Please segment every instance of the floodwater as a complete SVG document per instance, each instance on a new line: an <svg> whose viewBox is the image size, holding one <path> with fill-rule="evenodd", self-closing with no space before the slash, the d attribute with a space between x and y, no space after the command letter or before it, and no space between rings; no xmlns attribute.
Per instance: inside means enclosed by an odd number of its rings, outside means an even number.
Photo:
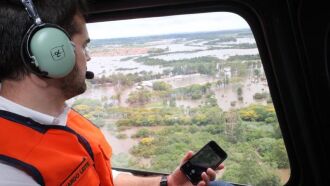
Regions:
<svg viewBox="0 0 330 186"><path fill-rule="evenodd" d="M162 81L163 81L171 85L173 89L178 88L189 86L195 84L205 84L209 82L213 82L218 80L217 79L206 75L198 74L190 74L188 75L178 75L164 78L160 79L152 80L148 81L144 81L144 84L151 84L151 86L153 82Z"/></svg>
<svg viewBox="0 0 330 186"><path fill-rule="evenodd" d="M73 99L72 101L83 98L95 99L100 100L106 98L104 99L108 101L108 103L113 104L118 102L118 100L114 100L113 101L112 96L119 94L121 95L120 102L119 106L125 107L129 105L126 102L130 93L137 90L137 85L133 85L132 87L128 88L122 88L124 87L119 88L115 86L116 87L109 85L91 85L91 87L87 89L85 93L74 98Z"/></svg>
<svg viewBox="0 0 330 186"><path fill-rule="evenodd" d="M104 135L111 146L113 150L113 154L117 155L118 154L122 153L126 154L130 154L130 150L133 146L138 144L140 140L139 138L132 138L132 135L136 134L139 130L143 128L147 128L148 130L155 131L162 129L163 127L158 126L140 127L133 127L120 132L122 134L124 134L128 137L124 139L119 139L113 134L115 133L107 129L107 125L105 125L101 130Z"/></svg>
<svg viewBox="0 0 330 186"><path fill-rule="evenodd" d="M162 54L152 57L155 58L162 59L167 61L174 60L185 59L189 59L197 57L208 56L212 56L216 57L220 59L226 59L231 56L240 55L253 55L258 54L258 48L246 49L226 49L206 50L210 47L226 47L231 44L255 43L255 39L248 37L246 38L239 38L234 42L226 42L218 43L214 45L203 45L210 41L200 40L189 40L187 41L183 40L178 43L174 40L161 40L157 42L150 42L141 47L146 49L155 48L167 49L170 53L162 55ZM167 68L160 66L151 66L136 62L134 60L139 57L148 56L147 50L143 53L138 53L138 48L133 48L135 49L131 49L129 53L111 53L111 55L106 54L93 56L91 60L87 64L88 70L93 71L96 77L100 77L104 75L108 76L115 73L121 73L125 74L132 73L138 73L143 71L150 72L154 74L161 73ZM126 49L121 46L117 46L117 49ZM116 50L115 46L112 50ZM130 59L124 60L129 57ZM135 50L136 54L133 54Z"/></svg>
<svg viewBox="0 0 330 186"><path fill-rule="evenodd" d="M129 150L135 145L137 145L139 141L136 139L130 137L137 132L139 128L135 127L124 131L122 132L127 135L127 138L123 139L118 139L112 132L107 129L106 124L101 130L104 135L111 146L114 154L116 155L122 153L129 154Z"/></svg>
<svg viewBox="0 0 330 186"><path fill-rule="evenodd" d="M242 88L242 92L243 102L238 101L237 90L239 84L231 84L217 88L213 88L217 102L219 106L223 111L227 111L234 108L238 108L245 107L249 105L257 102L260 104L266 104L266 100L257 101L252 98L255 93L269 93L267 81L261 81L255 82L249 78L242 82L239 83ZM84 98L97 99L106 98L111 101L111 97L119 93L121 94L120 106L129 106L126 102L128 95L132 92L137 90L138 86L137 84L129 88L123 89L114 87L109 85L101 86L95 86L95 85L90 88L83 94L74 99ZM154 80L144 81L140 84L151 86L153 82L158 81L163 81L169 84L174 88L186 87L195 84L203 84L215 82L219 79L217 79L206 75L196 74L189 75L181 75L175 76ZM196 107L201 104L202 100L177 100L176 103L178 107L182 106L191 108ZM235 106L231 106L232 102L236 102Z"/></svg>
<svg viewBox="0 0 330 186"><path fill-rule="evenodd" d="M226 59L230 57L230 56L241 55L255 55L259 53L257 48L252 48L254 49L224 49L218 50L220 49L214 50L199 51L192 53L184 53L186 52L180 53L173 53L162 55L156 56L152 58L162 59L168 61L172 60L189 59L199 57L207 56L211 56L216 57L220 59Z"/></svg>
<svg viewBox="0 0 330 186"><path fill-rule="evenodd" d="M147 48L153 48L168 49L167 53L168 52L183 52L187 51L192 52L190 51L206 50L207 48L207 46L201 46L197 45L195 46L190 45L188 46L184 44L163 44L159 45L154 45Z"/></svg>
<svg viewBox="0 0 330 186"><path fill-rule="evenodd" d="M156 74L158 73L162 73L164 69L167 69L160 66L154 66L144 65L133 60L122 61L120 60L128 56L117 57L119 56L106 56L104 57L93 57L90 62L87 63L87 67L89 71L93 71L95 75L95 76L100 77L104 75L107 76L112 75L110 74L121 73L125 74L132 73L138 73L144 71L148 72L152 72Z"/></svg>
<svg viewBox="0 0 330 186"><path fill-rule="evenodd" d="M150 42L140 46L148 49L153 48L167 49L169 54L154 56L156 58L167 60L187 59L204 56L214 56L220 59L225 59L231 56L240 55L251 55L258 54L258 48L246 49L227 49L207 50L212 45L204 45L210 41L200 40L180 40L182 41L168 39L155 42ZM116 73L121 73L125 74L132 73L138 73L142 71L151 72L154 74L163 72L166 68L159 66L151 66L133 61L139 57L148 55L147 53L135 54L132 52L126 55L121 54L109 56L101 55L94 57L87 65L89 70L94 72L96 77L107 76ZM213 86L212 91L214 91L219 106L222 110L227 111L234 108L244 107L257 102L252 98L255 93L269 92L267 82L263 81L254 82L249 78L239 83L242 88L242 92L243 102L238 101L237 90L238 84L231 84L219 87ZM83 98L98 99L102 99L114 104L125 107L129 106L126 101L130 93L137 90L140 86L136 84L131 87L127 88L109 85L91 85L86 92L75 99ZM217 82L218 78L200 74L191 74L189 75L180 75L160 78L162 79L146 81L139 83L147 88L151 89L152 83L156 81L163 81L169 84L174 88L186 87L195 84L204 84ZM130 149L139 142L139 139L134 139L130 137L140 129L135 127L120 132L127 135L127 139L118 139L114 132L107 129L107 125L101 129L112 146L115 154L124 153L129 154ZM246 43L255 43L254 38L237 38L236 42L227 42L217 43L211 47L228 47L228 45ZM203 100L176 100L177 107L188 107L192 108L197 107L202 104ZM115 94L120 94L121 101L111 99ZM260 104L267 104L264 99ZM237 103L233 106L233 102ZM118 45L118 48L123 47Z"/></svg>
<svg viewBox="0 0 330 186"><path fill-rule="evenodd" d="M228 110L240 108L248 106L254 103L262 104L266 105L267 103L265 99L261 100L257 100L253 99L253 95L257 93L269 93L269 89L266 81L253 82L252 79L246 79L243 84L241 83L243 101L238 101L237 91L238 85L236 84L230 84L228 85L224 88L219 88L214 90L215 94L216 99L217 97L217 102L220 108L224 111L228 111ZM235 102L235 106L230 105L233 102Z"/></svg>
<svg viewBox="0 0 330 186"><path fill-rule="evenodd" d="M251 44L255 43L255 39L253 38L249 38L244 37L240 38L236 38L236 41L224 42L220 43L222 44L226 44L224 45L231 44L237 44L246 43Z"/></svg>

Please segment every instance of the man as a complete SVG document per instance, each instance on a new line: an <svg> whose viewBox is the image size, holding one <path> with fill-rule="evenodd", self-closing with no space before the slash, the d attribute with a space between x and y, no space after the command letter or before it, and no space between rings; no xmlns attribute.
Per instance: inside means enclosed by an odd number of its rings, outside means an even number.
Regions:
<svg viewBox="0 0 330 186"><path fill-rule="evenodd" d="M98 185L155 186L160 185L161 177L138 177L128 174L119 174L113 178L110 161L111 155L111 148L99 130L87 120L66 106L65 101L84 92L86 88L85 78L86 74L86 62L91 59L86 50L89 39L84 18L84 0L68 0L64 1L44 0L35 1L36 9L43 21L61 26L69 35L74 46L75 62L73 67L68 74L63 77L52 77L38 69L40 65L24 53L24 42L26 33L33 23L39 21L29 3L25 6L31 9L30 16L37 19L31 19L19 0L9 0L0 2L0 36L1 40L0 47L0 80L1 84L0 93L0 185L10 186L29 185L33 186L40 185ZM192 185L178 168L177 169L165 179L164 184L171 186ZM203 180L197 185L208 185L209 181L215 179L216 174L214 170L209 169L201 175ZM181 162L184 162L192 156L192 152L188 152ZM60 58L61 48L54 53L56 58ZM220 165L217 169L222 169L224 165Z"/></svg>

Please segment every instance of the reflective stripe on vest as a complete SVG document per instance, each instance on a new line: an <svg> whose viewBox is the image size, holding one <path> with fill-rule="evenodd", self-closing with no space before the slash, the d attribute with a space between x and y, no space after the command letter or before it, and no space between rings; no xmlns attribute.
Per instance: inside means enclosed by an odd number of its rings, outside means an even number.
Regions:
<svg viewBox="0 0 330 186"><path fill-rule="evenodd" d="M4 161L13 166L24 171L33 177L40 185L53 186L63 185L67 186L76 185L92 185L113 186L110 161L112 151L105 139L100 130L89 121L74 111L70 111L68 117L67 127L42 125L28 118L4 111L0 111L0 160Z"/></svg>

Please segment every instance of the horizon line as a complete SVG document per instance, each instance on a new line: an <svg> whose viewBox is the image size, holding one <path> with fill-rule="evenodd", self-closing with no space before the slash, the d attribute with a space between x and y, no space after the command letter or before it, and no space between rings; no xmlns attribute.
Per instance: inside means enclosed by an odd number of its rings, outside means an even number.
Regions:
<svg viewBox="0 0 330 186"><path fill-rule="evenodd" d="M252 32L250 28L239 28L235 29L222 30L210 31L203 31L187 32L170 33L164 34L159 34L145 35L133 36L121 37L105 38L91 38L91 40L99 40L110 39L108 40L115 39L123 39L134 38L151 37L163 36L178 35L183 34L181 35L188 34L204 33L221 32L235 31L240 30L250 30L252 34Z"/></svg>

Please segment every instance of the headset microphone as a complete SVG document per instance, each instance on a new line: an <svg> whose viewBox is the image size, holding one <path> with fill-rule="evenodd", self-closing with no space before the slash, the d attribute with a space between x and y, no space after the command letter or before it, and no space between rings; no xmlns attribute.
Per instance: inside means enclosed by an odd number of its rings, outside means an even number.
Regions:
<svg viewBox="0 0 330 186"><path fill-rule="evenodd" d="M90 71L86 71L86 77L85 75L86 79L93 79L94 77L94 73Z"/></svg>

